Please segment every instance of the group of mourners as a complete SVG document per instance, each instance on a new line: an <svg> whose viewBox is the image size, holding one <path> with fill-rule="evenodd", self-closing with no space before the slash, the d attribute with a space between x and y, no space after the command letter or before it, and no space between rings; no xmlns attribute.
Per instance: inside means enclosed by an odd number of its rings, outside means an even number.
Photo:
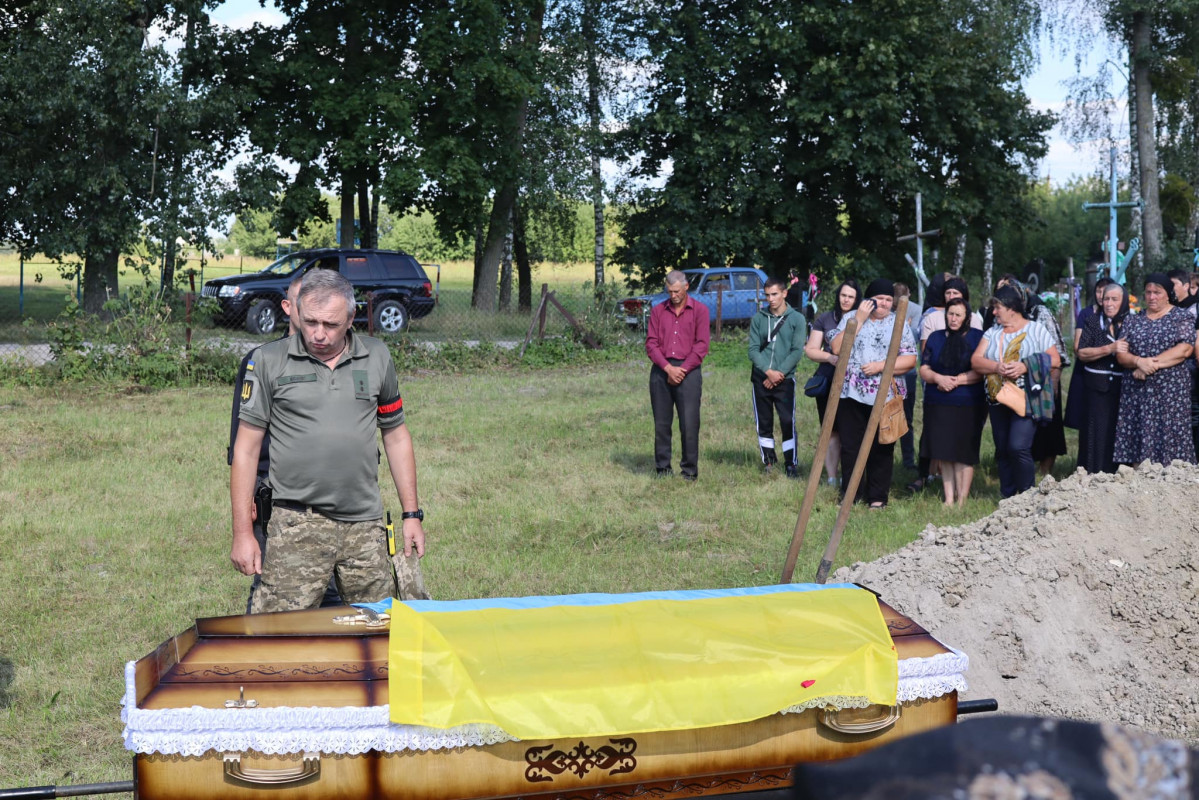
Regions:
<svg viewBox="0 0 1199 800"><path fill-rule="evenodd" d="M983 429L990 420L1001 493L1006 498L1032 487L1038 469L1047 474L1067 449L1065 426L1079 430L1077 465L1091 472L1113 472L1120 464L1195 462L1199 443L1199 408L1197 299L1188 272L1177 271L1146 276L1139 313L1131 313L1127 288L1106 278L1097 282L1093 301L1077 315L1072 353L1066 346L1056 317L1037 294L1011 274L1003 276L982 314L972 308L966 281L950 274L937 275L929 284L925 309L910 301L905 322L896 328L893 306L909 289L885 279L875 279L863 292L852 278L837 286L834 308L814 318L804 354L818 365L806 393L814 397L822 423L828 406L830 381L840 357L848 359L836 413L834 433L823 465L831 485L839 485L838 464L847 478L863 447L869 451L856 499L878 510L886 506L892 485L894 443L864 442L869 416L879 392L905 397L910 424L918 382L923 385L923 423L917 452L912 437L901 443L905 464L919 475L907 488L917 492L940 478L946 504L962 504L968 497L979 458ZM893 382L881 386L885 363L895 330L900 332ZM847 353L842 343L849 319L857 319L857 333ZM1061 374L1077 358L1063 405Z"/></svg>

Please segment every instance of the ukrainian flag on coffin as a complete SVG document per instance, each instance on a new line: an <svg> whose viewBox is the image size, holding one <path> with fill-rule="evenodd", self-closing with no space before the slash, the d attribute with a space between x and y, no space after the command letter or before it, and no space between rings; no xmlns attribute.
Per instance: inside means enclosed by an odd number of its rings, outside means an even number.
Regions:
<svg viewBox="0 0 1199 800"><path fill-rule="evenodd" d="M895 705L898 676L897 655L874 594L852 586L821 587L794 585L725 591L648 593L639 595L587 595L483 601L392 603L389 650L389 693L391 722L444 729L472 723L491 724L520 739L605 735L698 728L749 721L828 697L837 706L848 699Z"/></svg>

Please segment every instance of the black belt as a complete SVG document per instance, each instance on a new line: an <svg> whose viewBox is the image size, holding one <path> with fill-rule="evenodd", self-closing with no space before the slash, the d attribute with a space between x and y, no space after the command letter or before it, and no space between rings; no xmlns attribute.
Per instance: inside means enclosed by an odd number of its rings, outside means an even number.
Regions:
<svg viewBox="0 0 1199 800"><path fill-rule="evenodd" d="M321 513L313 507L305 504L295 502L275 499L271 502L273 507L281 508L304 513L312 512L313 513Z"/></svg>

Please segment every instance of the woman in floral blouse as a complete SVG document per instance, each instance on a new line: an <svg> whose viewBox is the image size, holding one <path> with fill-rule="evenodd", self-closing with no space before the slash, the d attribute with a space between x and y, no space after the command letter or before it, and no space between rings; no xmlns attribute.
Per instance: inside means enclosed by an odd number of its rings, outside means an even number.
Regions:
<svg viewBox="0 0 1199 800"><path fill-rule="evenodd" d="M905 393L903 382L895 381L888 387L881 387L881 378L894 327L894 283L879 277L868 286L863 300L856 312L858 328L849 357L837 415L837 423L841 438L842 464L854 465L864 441L867 424L877 395L880 390L887 392L887 399L897 390L901 398ZM887 505L892 477L894 444L881 445L876 434L874 441L867 444L869 453L862 482L859 486L856 500L868 502L871 509L882 509ZM901 326L901 340L894 373L898 376L916 367L917 351L915 340L908 324ZM848 313L831 335L833 353L840 358L843 332L849 318Z"/></svg>

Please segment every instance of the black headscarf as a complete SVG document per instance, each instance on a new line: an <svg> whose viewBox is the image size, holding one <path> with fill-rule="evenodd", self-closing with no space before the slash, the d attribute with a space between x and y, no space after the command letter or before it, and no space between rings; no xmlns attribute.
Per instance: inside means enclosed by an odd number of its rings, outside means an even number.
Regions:
<svg viewBox="0 0 1199 800"><path fill-rule="evenodd" d="M864 295L865 298L871 298L882 295L885 295L894 297L894 284L891 280L879 277L873 280L869 285Z"/></svg>
<svg viewBox="0 0 1199 800"><path fill-rule="evenodd" d="M973 351L969 346L966 336L970 328L971 309L966 301L959 299L954 299L946 302L945 312L946 318L946 325L945 329L946 341L942 349L940 359L941 365L950 371L946 374L959 374L970 369L970 362ZM950 329L947 316L950 306L960 305L964 308L966 315L963 325L958 331Z"/></svg>
<svg viewBox="0 0 1199 800"><path fill-rule="evenodd" d="M1158 285L1166 291L1168 299L1171 305L1177 305L1178 302L1174 290L1173 283L1165 273L1159 272L1154 272L1147 275L1145 279L1145 286L1152 284Z"/></svg>
<svg viewBox="0 0 1199 800"><path fill-rule="evenodd" d="M1122 301L1121 306L1115 317L1109 320L1105 317L1101 306L1098 313L1102 317L1101 326L1106 329L1113 339L1119 339L1123 322L1130 312L1129 293L1127 289L1114 281L1109 281L1108 285L1104 287L1104 296L1114 286L1122 292Z"/></svg>
<svg viewBox="0 0 1199 800"><path fill-rule="evenodd" d="M1001 304L1007 308L1022 315L1026 315L1025 295L1015 286L1010 283L997 289L992 300Z"/></svg>
<svg viewBox="0 0 1199 800"><path fill-rule="evenodd" d="M961 294L963 299L969 304L969 290L966 281L960 277L955 276L945 280L942 292L942 299L944 299L944 291L951 289L957 289Z"/></svg>

